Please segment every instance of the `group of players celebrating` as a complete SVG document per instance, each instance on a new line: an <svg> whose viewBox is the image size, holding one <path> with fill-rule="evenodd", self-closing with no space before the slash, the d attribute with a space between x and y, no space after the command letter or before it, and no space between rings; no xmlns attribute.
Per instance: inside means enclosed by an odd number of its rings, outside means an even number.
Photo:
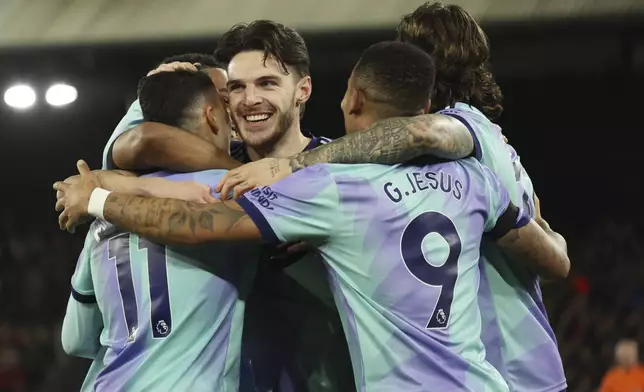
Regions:
<svg viewBox="0 0 644 392"><path fill-rule="evenodd" d="M79 160L79 174L55 184L60 228L69 230L94 217L75 271L62 332L62 345L68 354L93 359L82 391L417 391L562 392L567 387L556 341L541 298L540 280L565 278L570 267L565 240L542 219L532 184L517 155L493 121L502 113L501 92L490 71L488 39L471 15L459 6L428 2L400 20L397 41L377 43L364 51L352 72L341 104L347 135L334 141L301 132L300 121L312 90L307 47L298 32L276 22L261 20L235 26L221 37L214 55L187 54L167 59L139 82L138 96L108 142L103 159L103 170L92 171Z"/></svg>

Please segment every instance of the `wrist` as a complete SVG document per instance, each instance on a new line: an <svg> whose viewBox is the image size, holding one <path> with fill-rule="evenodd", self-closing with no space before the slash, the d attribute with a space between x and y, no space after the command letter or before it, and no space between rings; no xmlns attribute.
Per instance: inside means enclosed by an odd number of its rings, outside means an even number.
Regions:
<svg viewBox="0 0 644 392"><path fill-rule="evenodd" d="M87 209L88 214L93 216L97 218L104 219L104 207L107 199L111 191L106 190L101 188L95 188L92 192L90 196L88 204Z"/></svg>
<svg viewBox="0 0 644 392"><path fill-rule="evenodd" d="M291 174L296 172L307 167L302 163L304 159L301 159L301 153L295 155L289 159L288 160L288 166L291 171Z"/></svg>
<svg viewBox="0 0 644 392"><path fill-rule="evenodd" d="M551 231L550 225L542 218L538 218L537 220L536 218L536 223L545 231Z"/></svg>

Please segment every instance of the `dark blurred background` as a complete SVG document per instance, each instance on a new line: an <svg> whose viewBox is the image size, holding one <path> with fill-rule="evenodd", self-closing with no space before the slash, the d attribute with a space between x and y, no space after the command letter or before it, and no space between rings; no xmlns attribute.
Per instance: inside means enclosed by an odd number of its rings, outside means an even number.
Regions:
<svg viewBox="0 0 644 392"><path fill-rule="evenodd" d="M538 17L523 13L509 14L499 22L479 11L491 42L493 70L505 96L505 111L499 123L521 156L540 196L544 217L568 239L573 269L567 281L544 287L549 314L559 340L571 391L594 391L612 362L614 342L627 336L644 342L644 246L640 239L644 212L641 170L644 164L639 132L644 132L640 114L644 111L644 14L626 10L605 15L599 12ZM32 108L16 110L0 102L0 165L4 168L0 228L0 391L77 391L87 363L66 356L60 347L59 332L69 292L69 283L85 232L71 235L58 230L51 184L74 173L76 159L83 158L94 168L99 168L105 142L135 96L137 80L166 56L188 52L212 52L217 35L237 20L219 21L214 31L198 38L164 39L136 43L137 31L134 27L130 37L123 30L114 42L91 43L82 38L47 42L46 28L39 36L20 41L19 22L0 12L0 36L5 22L15 28L0 46L0 87L3 91L18 81L31 84L38 96ZM336 138L344 133L339 106L349 73L362 50L376 41L393 39L396 19L422 2L412 2L396 9L389 19L358 28L345 16L339 28L302 29L312 58L313 97L308 105L303 127L317 134ZM78 100L61 108L47 105L43 93L53 82L64 82L77 87ZM22 0L36 9L44 2ZM29 24L29 17L22 13L22 23ZM630 1L633 10L643 4ZM352 12L357 21L361 12ZM270 18L285 22L274 14ZM57 1L72 6L74 2Z"/></svg>

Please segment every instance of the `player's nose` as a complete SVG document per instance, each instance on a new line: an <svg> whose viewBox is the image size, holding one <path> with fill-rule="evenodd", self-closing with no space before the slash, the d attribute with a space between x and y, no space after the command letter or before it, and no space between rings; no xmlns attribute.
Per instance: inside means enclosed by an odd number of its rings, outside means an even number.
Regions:
<svg viewBox="0 0 644 392"><path fill-rule="evenodd" d="M244 92L244 104L247 106L253 106L258 104L261 103L261 97L260 97L255 93L257 92L254 86L247 86L247 87Z"/></svg>

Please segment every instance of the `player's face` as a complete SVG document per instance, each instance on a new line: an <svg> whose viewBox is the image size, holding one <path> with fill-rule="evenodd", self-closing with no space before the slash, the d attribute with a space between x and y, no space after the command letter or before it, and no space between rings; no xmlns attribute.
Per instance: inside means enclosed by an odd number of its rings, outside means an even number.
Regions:
<svg viewBox="0 0 644 392"><path fill-rule="evenodd" d="M206 71L210 77L216 87L218 92L225 99L227 99L228 95L227 85L228 79L227 71L225 69L217 68L207 68Z"/></svg>
<svg viewBox="0 0 644 392"><path fill-rule="evenodd" d="M228 79L228 75L226 70L221 68L210 68L205 71L209 74L218 92L223 99L228 112L228 116L230 117L228 101L228 90L227 85ZM231 124L231 128L234 136L236 133L236 127L233 121Z"/></svg>
<svg viewBox="0 0 644 392"><path fill-rule="evenodd" d="M289 74L285 73L276 61L269 57L264 62L264 53L260 51L241 52L232 58L228 70L229 79L228 88L230 110L240 136L249 147L259 147L276 143L283 137L300 113L298 102L305 103L310 93L310 77L300 78L294 70L289 70Z"/></svg>
<svg viewBox="0 0 644 392"><path fill-rule="evenodd" d="M207 104L206 111L206 116L212 132L215 143L218 147L223 149L228 147L231 139L231 126L230 117L224 97L218 93L217 95L212 97L212 101Z"/></svg>

